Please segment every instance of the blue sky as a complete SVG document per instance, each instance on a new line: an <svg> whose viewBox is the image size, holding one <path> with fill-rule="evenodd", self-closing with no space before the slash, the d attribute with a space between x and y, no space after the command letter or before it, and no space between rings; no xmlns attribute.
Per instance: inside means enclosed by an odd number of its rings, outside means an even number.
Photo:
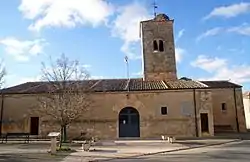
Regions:
<svg viewBox="0 0 250 162"><path fill-rule="evenodd" d="M129 55L130 73L131 77L140 77L142 72L141 65L141 52L139 34L139 21L151 18L153 14L152 0L46 0L9 0L0 2L0 22L1 26L0 35L0 55L8 73L5 79L5 86L9 86L29 81L35 81L39 79L41 66L41 62L48 60L49 56L55 59L64 53L72 59L77 59L90 71L92 78L122 78L126 77L126 67L124 61L124 56ZM209 80L230 80L243 85L245 90L250 90L250 47L247 42L250 42L250 1L245 0L212 0L206 1L190 0L186 1L182 0L156 0L158 7L157 12L166 14L175 20L174 26L176 50L177 68L179 77L186 76L194 79Z"/></svg>

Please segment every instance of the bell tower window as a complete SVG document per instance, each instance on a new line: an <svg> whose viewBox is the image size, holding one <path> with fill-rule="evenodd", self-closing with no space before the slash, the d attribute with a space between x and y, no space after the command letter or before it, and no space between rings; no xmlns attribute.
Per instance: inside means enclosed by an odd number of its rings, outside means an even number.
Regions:
<svg viewBox="0 0 250 162"><path fill-rule="evenodd" d="M153 43L153 51L156 52L163 52L164 50L164 44L163 40L154 40Z"/></svg>
<svg viewBox="0 0 250 162"><path fill-rule="evenodd" d="M159 51L162 52L164 51L164 44L162 40L159 40Z"/></svg>
<svg viewBox="0 0 250 162"><path fill-rule="evenodd" d="M158 51L158 44L156 40L154 40L153 43L153 49L154 51Z"/></svg>

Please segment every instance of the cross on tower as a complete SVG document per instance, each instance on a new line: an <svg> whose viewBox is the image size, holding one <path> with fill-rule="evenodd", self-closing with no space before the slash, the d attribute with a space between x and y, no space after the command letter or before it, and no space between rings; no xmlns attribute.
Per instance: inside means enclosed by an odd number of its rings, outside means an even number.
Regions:
<svg viewBox="0 0 250 162"><path fill-rule="evenodd" d="M154 0L153 5L154 15L156 18L156 10L158 7L156 3L156 0Z"/></svg>

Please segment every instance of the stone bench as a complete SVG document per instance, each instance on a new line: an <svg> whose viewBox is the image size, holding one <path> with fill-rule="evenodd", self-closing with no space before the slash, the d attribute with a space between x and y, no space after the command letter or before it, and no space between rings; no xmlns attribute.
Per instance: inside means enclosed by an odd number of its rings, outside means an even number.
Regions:
<svg viewBox="0 0 250 162"><path fill-rule="evenodd" d="M8 139L13 138L14 138L19 141L21 137L21 139L26 143L26 142L29 143L30 133L27 133L20 132L16 133L10 133L2 134L1 136L2 140L2 144L4 140L7 144Z"/></svg>

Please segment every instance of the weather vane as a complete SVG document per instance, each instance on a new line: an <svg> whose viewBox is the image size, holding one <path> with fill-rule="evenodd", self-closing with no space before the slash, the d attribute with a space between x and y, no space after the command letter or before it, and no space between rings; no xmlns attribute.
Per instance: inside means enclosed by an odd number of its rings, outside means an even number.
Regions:
<svg viewBox="0 0 250 162"><path fill-rule="evenodd" d="M154 0L153 5L154 15L156 18L156 10L158 7L156 3L156 0Z"/></svg>

